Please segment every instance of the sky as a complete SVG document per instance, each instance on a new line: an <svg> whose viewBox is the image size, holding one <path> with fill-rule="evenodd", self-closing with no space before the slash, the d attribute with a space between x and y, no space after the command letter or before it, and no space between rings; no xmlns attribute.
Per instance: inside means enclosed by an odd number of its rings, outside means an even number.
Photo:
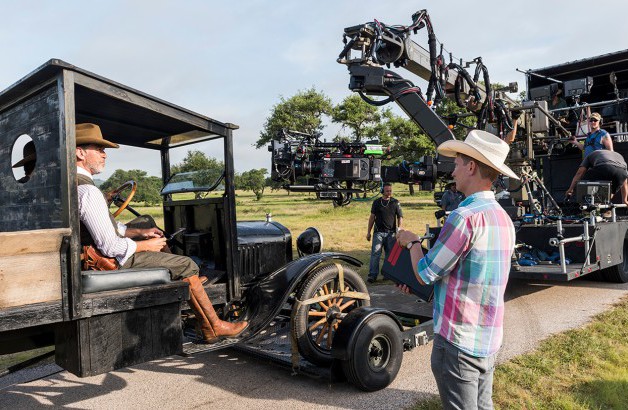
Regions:
<svg viewBox="0 0 628 410"><path fill-rule="evenodd" d="M67 0L0 0L0 49L3 58L0 67L0 89L5 89L50 59L56 58L214 119L240 125L234 136L234 158L236 171L270 167L270 152L253 146L273 108L280 100L312 87L325 94L336 104L349 95L347 68L335 61L342 48L342 34L345 27L378 20L387 24L409 24L413 13L421 9L428 10L437 38L455 57L467 60L480 56L489 70L491 81L505 84L517 80L520 90L525 88L525 76L517 71L544 67L621 50L628 49L628 27L615 16L628 16L628 1L620 0L591 2L578 0L474 1L451 0L447 1L319 0L315 1L275 0L200 1L131 0L83 1ZM156 153L126 147L119 150L109 150L107 169L99 177L105 180L115 169L143 169L151 175L160 175L160 163ZM175 164L183 159L188 149L200 149L208 155L222 159L221 146L217 142L182 148L172 153L171 160ZM403 69L395 70L424 89L427 83ZM427 33L423 30L412 38L427 49ZM329 124L323 133L332 138L337 130Z"/></svg>

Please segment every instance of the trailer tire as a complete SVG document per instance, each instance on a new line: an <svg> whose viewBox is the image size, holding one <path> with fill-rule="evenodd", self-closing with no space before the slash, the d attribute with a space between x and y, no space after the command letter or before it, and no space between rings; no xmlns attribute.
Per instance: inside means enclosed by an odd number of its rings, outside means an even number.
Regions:
<svg viewBox="0 0 628 410"><path fill-rule="evenodd" d="M601 273L603 274L604 278L607 282L622 283L628 283L628 235L624 238L623 255L623 261L616 265L603 269Z"/></svg>
<svg viewBox="0 0 628 410"><path fill-rule="evenodd" d="M401 366L403 355L402 337L398 325L388 315L378 314L372 317L362 326L356 330L358 334L354 337L356 341L350 352L349 359L342 361L342 368L349 382L361 390L371 392L385 388L395 379Z"/></svg>
<svg viewBox="0 0 628 410"><path fill-rule="evenodd" d="M330 303L331 306L324 307L320 304L304 305L293 308L291 318L291 328L292 336L296 341L299 352L303 358L316 365L327 366L332 363L331 348L334 335L340 320L329 320L317 326L313 325L325 317L320 314L329 310L335 310L346 313L358 307L370 305L370 301L347 298ZM321 295L332 293L338 289L338 277L339 271L336 263L314 269L307 278L296 294L298 300L303 301ZM341 265L343 270L344 284L351 290L368 294L368 290L361 277L349 266Z"/></svg>

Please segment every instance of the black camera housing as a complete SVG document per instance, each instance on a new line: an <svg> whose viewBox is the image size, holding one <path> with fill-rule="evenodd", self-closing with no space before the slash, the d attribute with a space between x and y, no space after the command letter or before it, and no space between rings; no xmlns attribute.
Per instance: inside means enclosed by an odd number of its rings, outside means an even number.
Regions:
<svg viewBox="0 0 628 410"><path fill-rule="evenodd" d="M274 139L268 149L272 152L271 167L271 180L278 182L283 182L287 184L294 184L299 177L305 177L316 180L324 184L331 184L336 182L365 181L381 182L381 159L363 153L365 144L357 143L334 142L330 143L316 141L309 144L305 143L296 144L290 141L285 142Z"/></svg>

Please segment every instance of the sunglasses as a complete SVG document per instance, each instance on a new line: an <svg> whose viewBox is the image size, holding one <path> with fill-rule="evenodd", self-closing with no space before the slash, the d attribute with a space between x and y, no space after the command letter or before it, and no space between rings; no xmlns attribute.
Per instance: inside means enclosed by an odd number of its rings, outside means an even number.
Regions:
<svg viewBox="0 0 628 410"><path fill-rule="evenodd" d="M600 120L593 118L591 118L587 121L592 122L597 122Z"/></svg>

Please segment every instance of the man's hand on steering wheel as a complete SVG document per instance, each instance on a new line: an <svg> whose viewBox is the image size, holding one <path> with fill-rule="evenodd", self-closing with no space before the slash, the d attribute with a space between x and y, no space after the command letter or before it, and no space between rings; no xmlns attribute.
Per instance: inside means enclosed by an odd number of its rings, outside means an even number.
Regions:
<svg viewBox="0 0 628 410"><path fill-rule="evenodd" d="M118 210L113 213L113 217L117 217L129 204L136 192L137 186L136 182L132 180L126 182L117 188L106 193L105 197L109 206L112 202L119 206ZM124 191L128 189L132 190L126 198L120 195Z"/></svg>

